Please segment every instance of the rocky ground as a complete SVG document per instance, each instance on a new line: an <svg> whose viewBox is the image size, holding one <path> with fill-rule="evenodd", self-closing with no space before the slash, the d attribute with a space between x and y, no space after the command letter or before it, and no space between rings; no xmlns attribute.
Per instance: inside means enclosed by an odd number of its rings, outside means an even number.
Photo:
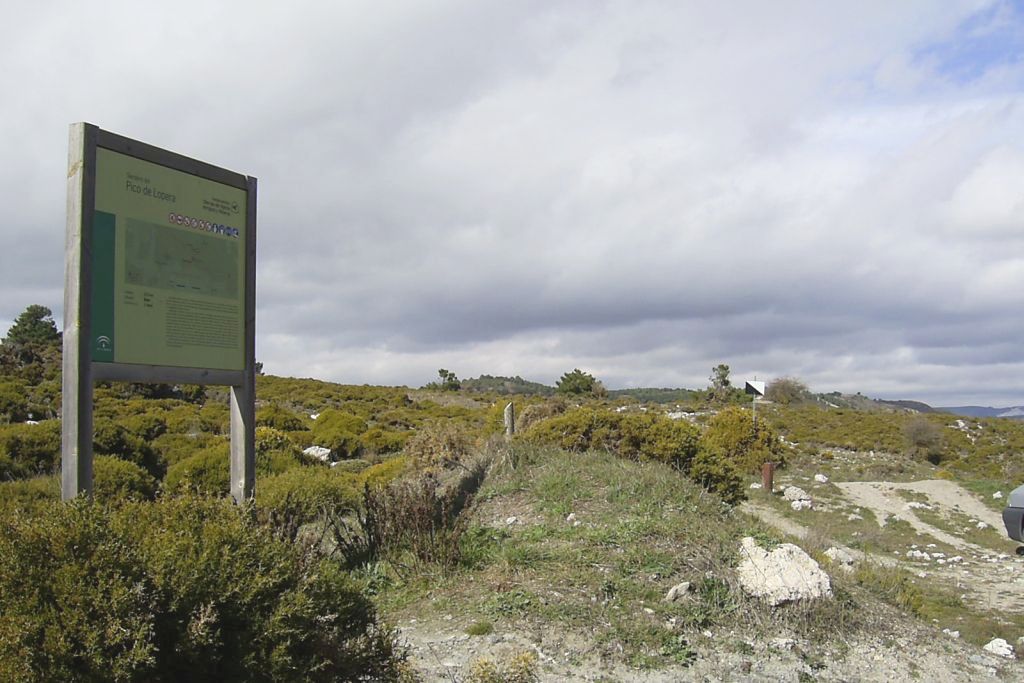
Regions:
<svg viewBox="0 0 1024 683"><path fill-rule="evenodd" d="M839 636L825 648L785 632L776 634L706 631L688 639L694 656L688 663L651 671L639 670L597 651L586 635L539 622L497 624L491 634L468 635L470 624L457 608L433 604L435 617L405 617L397 624L410 649L412 663L426 681L462 681L481 658L497 662L525 654L535 658L540 681L871 681L926 680L935 681L1024 680L1024 664L1011 652L993 653L960 637L956 624L929 624L885 605L873 616L878 627L847 638ZM857 517L883 528L903 519L912 530L905 549L868 553L837 543L857 561L909 568L917 578L955 586L972 609L983 610L988 606L1011 612L1024 611L1024 559L1013 554L1013 545L1004 538L985 535L981 544L972 535L982 524L1002 532L998 512L953 482L942 480L907 482L812 482L823 500L794 515L756 495L741 509L796 540L812 538L816 544L822 541L815 517L818 511ZM509 508L506 504L497 515L514 519L516 524L531 524L531 510ZM1008 644L1024 652L1024 635L1019 643ZM828 571L841 571L833 564Z"/></svg>

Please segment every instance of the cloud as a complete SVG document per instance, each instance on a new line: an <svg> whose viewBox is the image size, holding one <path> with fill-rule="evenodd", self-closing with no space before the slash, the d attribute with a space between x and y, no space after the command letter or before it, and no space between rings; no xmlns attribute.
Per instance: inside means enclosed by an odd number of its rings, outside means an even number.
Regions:
<svg viewBox="0 0 1024 683"><path fill-rule="evenodd" d="M270 371L351 382L424 383L443 365L461 374L516 374L549 382L578 365L613 385L704 385L713 364L728 362L738 374L798 375L813 387L927 399L957 392L1024 404L1024 387L1005 367L1024 328L1007 312L1020 303L1021 193L1014 184L1024 164L1024 64L1018 47L1022 18L1011 2L942 3L792 4L526 2L179 4L161 10L120 2L98 9L67 2L58 10L24 5L0 33L1 87L18 102L0 114L12 136L0 183L8 213L0 237L10 260L3 273L0 318L11 319L30 302L60 308L66 125L78 119L260 177L258 354Z"/></svg>

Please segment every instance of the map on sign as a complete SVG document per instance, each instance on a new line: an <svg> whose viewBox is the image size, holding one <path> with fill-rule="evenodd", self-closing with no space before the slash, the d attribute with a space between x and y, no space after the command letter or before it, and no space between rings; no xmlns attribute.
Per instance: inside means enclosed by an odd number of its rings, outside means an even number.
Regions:
<svg viewBox="0 0 1024 683"><path fill-rule="evenodd" d="M130 218L125 223L125 284L209 296L235 299L238 294L239 245L237 241L230 241L184 229L169 228Z"/></svg>

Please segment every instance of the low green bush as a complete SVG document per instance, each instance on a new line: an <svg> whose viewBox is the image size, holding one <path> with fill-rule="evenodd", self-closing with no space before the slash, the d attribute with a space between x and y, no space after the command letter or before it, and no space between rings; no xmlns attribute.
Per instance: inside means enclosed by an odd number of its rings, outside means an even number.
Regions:
<svg viewBox="0 0 1024 683"><path fill-rule="evenodd" d="M742 472L759 472L763 463L772 462L780 464L784 462L783 448L778 436L762 418L755 423L751 412L742 408L731 406L720 411L709 420L701 437L701 443L708 451L726 459Z"/></svg>
<svg viewBox="0 0 1024 683"><path fill-rule="evenodd" d="M162 477L166 470L166 466L160 457L158 452L150 446L145 439L130 432L123 426L109 419L97 419L94 425L93 436L94 453L113 456L141 466L154 477L158 479Z"/></svg>
<svg viewBox="0 0 1024 683"><path fill-rule="evenodd" d="M379 455L394 453L401 451L413 432L409 431L390 431L378 426L369 429L359 437L360 447L363 452Z"/></svg>
<svg viewBox="0 0 1024 683"><path fill-rule="evenodd" d="M309 425L307 420L277 404L272 404L261 407L256 413L256 425L268 427L284 432L309 430Z"/></svg>
<svg viewBox="0 0 1024 683"><path fill-rule="evenodd" d="M36 424L19 424L0 427L0 479L5 480L15 479L53 472L58 466L61 447L61 431L60 422L56 420L49 420Z"/></svg>
<svg viewBox="0 0 1024 683"><path fill-rule="evenodd" d="M467 429L461 425L449 420L438 420L428 423L414 433L405 445L403 452L413 460L418 467L425 469L439 469L452 466L463 460L471 452L472 440Z"/></svg>
<svg viewBox="0 0 1024 683"><path fill-rule="evenodd" d="M7 423L16 423L26 421L30 413L29 401L27 397L28 389L24 382L17 381L0 381L0 424Z"/></svg>
<svg viewBox="0 0 1024 683"><path fill-rule="evenodd" d="M398 478L411 467L411 461L409 457L405 456L396 456L382 462L363 469L360 474L362 482L372 487L377 487L386 485Z"/></svg>
<svg viewBox="0 0 1024 683"><path fill-rule="evenodd" d="M556 446L569 451L605 450L634 460L647 459L668 463L684 470L688 468L697 450L698 430L688 423L649 413L618 413L606 410L581 408L536 423L524 432L525 439L538 443Z"/></svg>
<svg viewBox="0 0 1024 683"><path fill-rule="evenodd" d="M653 460L671 465L707 489L720 495L726 502L735 503L743 499L745 494L737 465L722 449L703 442L696 427L684 421L673 420L656 413L623 413L587 408L580 408L555 417L537 422L524 432L524 438L534 443L554 446L573 452L604 450L632 460Z"/></svg>
<svg viewBox="0 0 1024 683"><path fill-rule="evenodd" d="M360 478L357 474L335 471L325 466L308 466L288 470L282 473L257 479L256 500L257 506L269 514L276 524L294 529L315 519L322 513L339 514L356 509L362 496L362 486Z"/></svg>
<svg viewBox="0 0 1024 683"><path fill-rule="evenodd" d="M128 500L149 500L154 497L157 487L156 480L143 468L133 463L110 456L96 455L93 459L93 495L100 502L118 502Z"/></svg>
<svg viewBox="0 0 1024 683"><path fill-rule="evenodd" d="M18 515L31 514L61 499L61 483L59 475L42 475L25 479L0 482L0 518L10 515Z"/></svg>
<svg viewBox="0 0 1024 683"><path fill-rule="evenodd" d="M176 463L168 468L167 474L163 482L164 490L177 494L188 492L219 496L229 494L230 486L230 472L229 445L224 441Z"/></svg>
<svg viewBox="0 0 1024 683"><path fill-rule="evenodd" d="M111 510L85 501L52 505L42 515L0 518L0 670L0 679L14 681L168 681L191 680L244 681L326 681L397 680L400 660L391 634L379 624L372 604L339 565L308 555L297 545L282 541L231 502L205 498L184 497L124 505Z"/></svg>

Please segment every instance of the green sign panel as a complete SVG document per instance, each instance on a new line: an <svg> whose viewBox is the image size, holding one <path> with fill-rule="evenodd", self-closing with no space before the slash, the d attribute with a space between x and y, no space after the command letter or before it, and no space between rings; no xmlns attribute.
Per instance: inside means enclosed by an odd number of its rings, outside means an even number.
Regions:
<svg viewBox="0 0 1024 683"><path fill-rule="evenodd" d="M93 362L136 364L239 371L245 368L245 345L246 191L101 147L96 150L96 186L92 241L91 352Z"/></svg>

